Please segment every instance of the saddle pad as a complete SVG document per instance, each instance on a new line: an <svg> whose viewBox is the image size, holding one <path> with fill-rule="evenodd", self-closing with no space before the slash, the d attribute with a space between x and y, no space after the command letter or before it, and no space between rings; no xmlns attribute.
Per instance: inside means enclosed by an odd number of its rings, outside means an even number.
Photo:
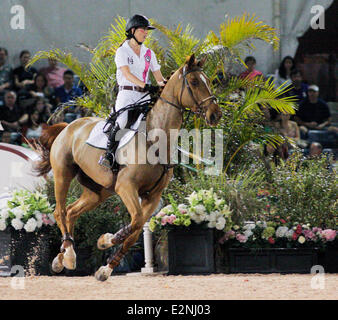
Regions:
<svg viewBox="0 0 338 320"><path fill-rule="evenodd" d="M107 122L102 120L97 123L92 130L87 140L86 141L87 144L93 147L105 150L107 149L108 138L107 136L103 131L103 129ZM141 113L136 122L132 125L130 130L126 131L126 132L121 139L117 148L117 149L121 148L129 142L134 136L138 130L139 127L143 117L143 113L142 115Z"/></svg>

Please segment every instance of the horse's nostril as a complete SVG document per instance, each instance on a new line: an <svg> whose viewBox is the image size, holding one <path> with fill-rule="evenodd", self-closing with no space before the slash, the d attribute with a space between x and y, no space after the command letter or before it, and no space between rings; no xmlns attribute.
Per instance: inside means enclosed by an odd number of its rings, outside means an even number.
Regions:
<svg viewBox="0 0 338 320"><path fill-rule="evenodd" d="M212 113L210 117L210 121L211 123L215 123L217 119L215 113Z"/></svg>

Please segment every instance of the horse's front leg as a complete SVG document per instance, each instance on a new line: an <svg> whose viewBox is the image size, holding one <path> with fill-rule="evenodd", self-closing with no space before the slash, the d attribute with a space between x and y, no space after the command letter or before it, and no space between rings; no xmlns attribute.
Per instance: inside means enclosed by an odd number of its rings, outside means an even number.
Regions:
<svg viewBox="0 0 338 320"><path fill-rule="evenodd" d="M124 238L129 231L130 235L126 237L126 238L121 247L115 254L109 257L107 261L107 265L102 267L96 272L95 276L98 280L103 281L107 280L111 273L114 268L119 265L121 260L127 252L130 247L136 242L142 232L142 228L144 224L155 210L158 206L161 198L162 190L158 190L147 197L143 198L141 205L142 216L140 220L141 222L138 229L132 232L133 218L132 216L132 223L126 227L123 228L118 232L114 235L113 239L116 241L122 234Z"/></svg>
<svg viewBox="0 0 338 320"><path fill-rule="evenodd" d="M122 244L121 248L115 253L114 257L108 258L107 265L102 267L96 272L95 276L97 280L104 281L108 279L112 272L113 268L117 266L130 247L135 243L138 238L143 226L144 222L142 211L139 201L139 196L137 191L133 184L129 182L117 185L115 189L116 192L124 203L127 209L131 216L131 226L126 228L127 230L122 238L126 237Z"/></svg>

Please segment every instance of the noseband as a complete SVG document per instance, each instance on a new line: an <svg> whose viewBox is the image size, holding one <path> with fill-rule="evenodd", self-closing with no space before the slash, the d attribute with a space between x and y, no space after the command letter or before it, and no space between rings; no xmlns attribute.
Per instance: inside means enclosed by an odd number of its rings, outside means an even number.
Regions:
<svg viewBox="0 0 338 320"><path fill-rule="evenodd" d="M202 105L209 100L217 102L217 100L215 96L214 95L210 95L210 96L198 102L193 93L188 81L186 77L189 73L196 72L200 72L204 71L200 68L196 68L188 71L185 71L185 67L184 65L183 72L183 83L181 91L179 105L177 105L161 97L159 97L161 100L175 107L180 110L182 114L182 118L183 118L183 114L187 109L183 107L182 106L182 98L185 87L186 87L189 93L189 94L197 107L197 111L193 112L194 111L189 110L189 114L191 112L201 117L206 117L206 112L205 107L207 107L210 103L206 106Z"/></svg>

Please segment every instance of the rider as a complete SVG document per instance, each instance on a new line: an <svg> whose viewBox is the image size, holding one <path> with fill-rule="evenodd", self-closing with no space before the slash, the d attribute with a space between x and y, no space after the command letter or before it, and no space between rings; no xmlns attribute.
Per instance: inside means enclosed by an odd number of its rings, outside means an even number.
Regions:
<svg viewBox="0 0 338 320"><path fill-rule="evenodd" d="M151 26L149 20L143 15L136 14L127 21L126 28L126 34L127 38L117 50L115 57L115 61L117 68L116 77L119 91L116 100L115 109L110 111L115 112L131 104L149 99L149 96L144 96L147 92L151 94L158 92L160 86L165 86L165 81L160 70L160 66L153 51L147 48L143 43L147 36L149 30L155 29L155 27ZM106 153L101 158L99 162L102 165L110 168L114 162L115 158L115 152L119 142L115 140L116 133L121 129L125 128L128 121L128 111L124 111L118 116L113 128L111 130L109 135ZM154 86L148 84L149 74L149 70L151 70L159 86Z"/></svg>

